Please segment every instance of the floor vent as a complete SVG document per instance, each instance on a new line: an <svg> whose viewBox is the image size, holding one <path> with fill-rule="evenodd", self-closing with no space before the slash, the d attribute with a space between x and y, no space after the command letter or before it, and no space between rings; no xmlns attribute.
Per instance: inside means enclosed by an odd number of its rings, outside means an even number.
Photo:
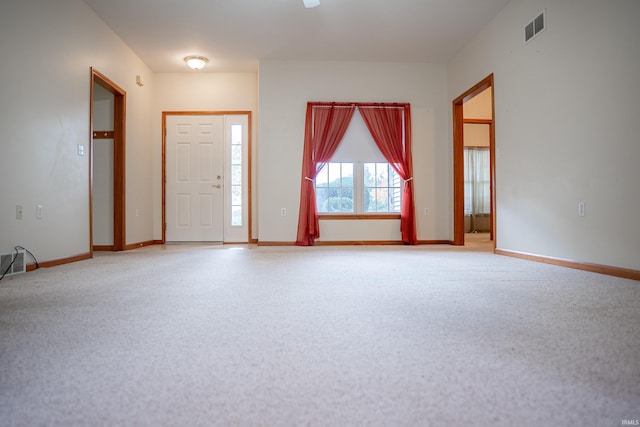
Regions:
<svg viewBox="0 0 640 427"><path fill-rule="evenodd" d="M7 276L23 273L26 271L26 265L25 250L15 250L9 253L0 254L0 276L4 275Z"/></svg>
<svg viewBox="0 0 640 427"><path fill-rule="evenodd" d="M525 26L525 44L534 38L540 33L545 30L546 26L546 15L544 9L537 17Z"/></svg>

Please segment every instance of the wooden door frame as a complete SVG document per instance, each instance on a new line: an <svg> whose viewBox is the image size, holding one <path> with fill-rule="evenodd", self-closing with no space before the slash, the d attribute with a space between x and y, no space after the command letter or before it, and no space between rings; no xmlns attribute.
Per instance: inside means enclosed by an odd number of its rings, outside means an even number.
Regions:
<svg viewBox="0 0 640 427"><path fill-rule="evenodd" d="M494 85L493 74L491 74L453 100L453 169L454 181L453 185L454 195L454 232L453 245L464 245L464 125L463 104L486 89L491 88L491 120L486 122L490 127L490 198L491 202L490 217L490 237L493 241L494 250L496 246L495 177L495 146L494 135L495 121L494 98Z"/></svg>
<svg viewBox="0 0 640 427"><path fill-rule="evenodd" d="M167 133L166 120L167 116L176 115L174 116L195 115L247 115L247 158L247 214L248 230L247 243L254 243L252 236L252 140L252 112L243 110L241 111L162 111L162 127L161 131L162 137L162 243L166 244L166 230L167 226L166 221L166 139Z"/></svg>
<svg viewBox="0 0 640 427"><path fill-rule="evenodd" d="M91 256L93 256L94 247L93 242L93 147L94 131L93 127L94 103L94 84L97 84L114 95L114 125L112 137L114 142L113 189L114 218L113 229L113 246L99 247L103 250L121 251L125 249L126 237L126 175L125 170L126 142L126 92L119 86L103 74L91 66L90 103L90 114L89 175L90 249Z"/></svg>

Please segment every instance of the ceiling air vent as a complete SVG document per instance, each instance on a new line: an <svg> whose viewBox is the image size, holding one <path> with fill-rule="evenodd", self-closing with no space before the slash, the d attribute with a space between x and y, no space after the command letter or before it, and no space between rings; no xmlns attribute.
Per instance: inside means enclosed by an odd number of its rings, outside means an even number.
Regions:
<svg viewBox="0 0 640 427"><path fill-rule="evenodd" d="M525 43L529 42L529 41L535 37L540 33L545 30L546 26L545 10L543 10L537 17L525 26Z"/></svg>

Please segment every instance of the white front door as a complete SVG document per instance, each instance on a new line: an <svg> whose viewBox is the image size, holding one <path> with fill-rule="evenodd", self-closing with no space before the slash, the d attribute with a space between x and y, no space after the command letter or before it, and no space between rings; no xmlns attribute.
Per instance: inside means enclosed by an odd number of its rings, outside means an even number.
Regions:
<svg viewBox="0 0 640 427"><path fill-rule="evenodd" d="M223 242L224 205L224 115L167 115L166 123L166 242Z"/></svg>
<svg viewBox="0 0 640 427"><path fill-rule="evenodd" d="M249 205L249 188L250 184L249 161L250 150L249 137L249 114L244 114L168 114L166 118L165 159L166 186L165 190L166 242L212 242L245 243L249 241L250 220Z"/></svg>

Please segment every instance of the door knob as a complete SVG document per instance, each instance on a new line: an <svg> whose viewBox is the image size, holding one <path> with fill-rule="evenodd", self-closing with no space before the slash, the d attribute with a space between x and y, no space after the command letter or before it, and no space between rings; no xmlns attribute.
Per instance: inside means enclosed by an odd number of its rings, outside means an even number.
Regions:
<svg viewBox="0 0 640 427"><path fill-rule="evenodd" d="M215 184L217 185L213 185L211 186L219 189L223 186L220 184Z"/></svg>

